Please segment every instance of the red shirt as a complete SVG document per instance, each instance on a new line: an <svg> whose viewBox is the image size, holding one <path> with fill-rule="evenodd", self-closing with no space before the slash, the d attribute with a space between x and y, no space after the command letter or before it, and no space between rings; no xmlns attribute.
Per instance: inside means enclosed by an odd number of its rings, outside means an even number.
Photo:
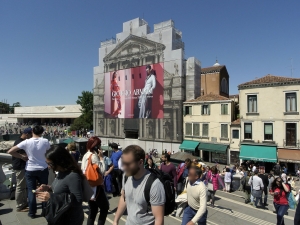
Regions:
<svg viewBox="0 0 300 225"><path fill-rule="evenodd" d="M280 193L278 195L274 195L274 203L281 205L288 205L287 193L283 190L282 191L278 188L277 188L273 191L270 192L276 192ZM286 185L288 189L290 188L288 187L290 186Z"/></svg>

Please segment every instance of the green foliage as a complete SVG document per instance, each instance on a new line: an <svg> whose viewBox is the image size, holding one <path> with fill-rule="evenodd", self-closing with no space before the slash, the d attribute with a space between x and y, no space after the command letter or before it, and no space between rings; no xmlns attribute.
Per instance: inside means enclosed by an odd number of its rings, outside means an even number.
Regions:
<svg viewBox="0 0 300 225"><path fill-rule="evenodd" d="M78 96L78 100L75 102L80 105L81 105L82 109L83 110L81 110L83 114L85 114L89 112L93 111L93 93L89 91L82 91L82 95L80 96Z"/></svg>
<svg viewBox="0 0 300 225"><path fill-rule="evenodd" d="M16 107L21 107L21 106L20 102L15 102L17 103L13 103L10 107L9 105L9 111L10 113L14 113L15 106Z"/></svg>
<svg viewBox="0 0 300 225"><path fill-rule="evenodd" d="M78 100L75 102L80 105L81 105L82 109L81 108L82 114L82 115L74 120L74 122L71 126L71 130L81 130L82 128L90 130L91 129L93 129L93 93L89 91L83 91L81 96L78 96Z"/></svg>

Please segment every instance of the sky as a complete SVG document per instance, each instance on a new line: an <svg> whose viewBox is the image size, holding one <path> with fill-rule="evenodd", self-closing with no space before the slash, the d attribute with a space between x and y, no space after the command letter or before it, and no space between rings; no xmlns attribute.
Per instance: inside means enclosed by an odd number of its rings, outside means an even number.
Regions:
<svg viewBox="0 0 300 225"><path fill-rule="evenodd" d="M186 58L194 56L200 60L203 67L213 66L217 58L220 64L225 64L230 76L230 94L237 94L239 84L270 74L282 76L291 76L291 66L293 70L293 77L300 77L300 0L294 0L284 1L262 0L159 0L145 1L131 0L124 1L119 0L109 1L91 0L87 1L79 0L0 0L0 101L6 98L8 103L20 102L22 106L57 105L76 104L77 98L83 90L92 91L93 85L93 67L98 65L98 50L100 42L110 38L121 32L123 22L139 17L146 20L153 31L153 25L170 19L174 20L176 28L182 31Z"/></svg>

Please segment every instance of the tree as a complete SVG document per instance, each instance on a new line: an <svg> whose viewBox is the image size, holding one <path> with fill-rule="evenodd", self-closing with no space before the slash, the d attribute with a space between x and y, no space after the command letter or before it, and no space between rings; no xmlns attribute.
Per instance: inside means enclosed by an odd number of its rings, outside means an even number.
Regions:
<svg viewBox="0 0 300 225"><path fill-rule="evenodd" d="M17 103L13 103L9 108L10 113L14 113L15 106L16 107L21 107L21 106L20 102L15 102Z"/></svg>
<svg viewBox="0 0 300 225"><path fill-rule="evenodd" d="M82 110L81 108L82 115L74 120L74 122L71 126L71 130L79 130L83 128L86 129L93 129L93 93L89 91L83 91L81 96L78 96L78 100L75 102L80 105L81 105Z"/></svg>
<svg viewBox="0 0 300 225"><path fill-rule="evenodd" d="M82 95L80 96L78 96L78 100L75 102L80 105L81 105L82 109L81 110L83 114L85 114L89 112L93 111L93 93L89 91L82 91Z"/></svg>

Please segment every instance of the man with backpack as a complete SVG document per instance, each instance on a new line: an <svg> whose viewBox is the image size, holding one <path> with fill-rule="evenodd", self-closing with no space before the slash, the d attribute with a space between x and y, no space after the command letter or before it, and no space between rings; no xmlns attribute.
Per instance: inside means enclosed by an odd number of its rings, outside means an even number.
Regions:
<svg viewBox="0 0 300 225"><path fill-rule="evenodd" d="M144 168L145 152L142 148L136 145L130 145L123 150L122 161L125 174L123 181L123 186L118 206L113 225L118 225L119 221L126 209L128 214L127 218L126 225L164 225L165 203L168 204L164 187L161 181L155 177L152 173Z"/></svg>
<svg viewBox="0 0 300 225"><path fill-rule="evenodd" d="M186 186L187 198L188 206L185 208L182 220L182 224L180 225L206 225L207 223L207 213L208 215L207 206L207 195L206 188L204 183L200 181L200 176L201 178L202 171L199 167L195 166L192 166L189 170L188 178L188 182Z"/></svg>

